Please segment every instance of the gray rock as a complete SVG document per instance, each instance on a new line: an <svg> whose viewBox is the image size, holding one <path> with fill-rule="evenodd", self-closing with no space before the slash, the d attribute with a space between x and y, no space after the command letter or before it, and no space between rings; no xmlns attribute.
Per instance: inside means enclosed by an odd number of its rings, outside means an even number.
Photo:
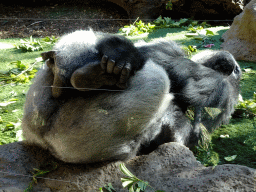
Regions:
<svg viewBox="0 0 256 192"><path fill-rule="evenodd" d="M243 12L234 18L234 20L230 28L227 32L223 34L224 43L221 45L223 49L227 50L238 60L243 60L252 61L256 62L256 53L255 55L256 49L256 0L252 0L251 2L247 4Z"/></svg>
<svg viewBox="0 0 256 192"><path fill-rule="evenodd" d="M182 191L188 192L199 191L212 191L216 192L245 191L251 192L256 190L256 170L244 166L236 165L221 165L214 167L205 167L199 163L188 148L174 142L161 145L159 148L150 154L136 157L126 163L126 167L139 178L147 182L157 190L161 190L177 192ZM98 191L98 189L108 183L112 183L113 187L119 192L123 192L128 190L122 188L120 177L127 177L121 173L119 169L120 162L104 163L87 165L83 164L67 164L53 158L48 152L36 147L25 145L21 142L11 144L0 146L0 192L17 192L22 191L27 188L32 179L33 168L38 168L42 165L46 165L51 162L58 162L58 168L44 176L38 179L38 183L34 186L33 191L50 192L50 191L67 192L81 192L79 191L91 192Z"/></svg>

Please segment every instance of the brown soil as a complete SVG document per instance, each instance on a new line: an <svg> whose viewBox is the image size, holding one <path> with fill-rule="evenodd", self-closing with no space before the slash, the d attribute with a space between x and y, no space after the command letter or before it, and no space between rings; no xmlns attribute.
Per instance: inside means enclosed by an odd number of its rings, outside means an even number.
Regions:
<svg viewBox="0 0 256 192"><path fill-rule="evenodd" d="M77 30L92 28L92 30L112 33L116 33L121 27L129 23L127 13L123 9L112 3L107 2L103 2L100 4L96 4L90 1L89 3L77 4L76 5L58 4L53 5L32 7L27 6L15 5L9 6L0 4L0 39L9 38L20 38L32 36L35 37L58 36Z"/></svg>

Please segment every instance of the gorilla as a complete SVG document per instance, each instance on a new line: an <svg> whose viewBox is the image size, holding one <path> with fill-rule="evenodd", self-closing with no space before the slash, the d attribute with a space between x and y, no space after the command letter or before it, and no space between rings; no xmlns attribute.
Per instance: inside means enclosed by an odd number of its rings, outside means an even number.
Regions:
<svg viewBox="0 0 256 192"><path fill-rule="evenodd" d="M44 66L39 70L36 77L27 94L22 124L23 134L26 143L38 145L48 150L56 157L64 162L75 163L92 163L106 161L120 160L125 161L139 154L149 153L163 143L175 141L190 147L196 145L201 134L200 126L204 123L201 119L201 113L205 107L219 108L221 112L214 121L214 127L228 122L238 98L241 69L231 54L224 51L207 52L198 54L191 60L187 59L181 48L175 42L162 40L149 43L141 42L134 44L122 36L97 33L90 31L76 31L61 38L52 51L42 53L42 58L46 61ZM191 105L195 108L194 122L186 116L186 111Z"/></svg>

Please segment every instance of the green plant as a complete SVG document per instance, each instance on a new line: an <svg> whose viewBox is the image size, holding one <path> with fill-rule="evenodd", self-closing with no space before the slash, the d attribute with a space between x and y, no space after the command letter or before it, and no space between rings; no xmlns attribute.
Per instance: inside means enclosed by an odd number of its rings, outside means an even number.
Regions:
<svg viewBox="0 0 256 192"><path fill-rule="evenodd" d="M165 191L157 190L156 190L147 183L149 182L144 181L139 179L130 172L126 167L124 163L122 163L121 165L120 163L120 168L121 172L127 176L129 177L125 178L121 178L122 183L123 187L128 189L129 191L130 192L145 192L146 187L148 186L154 190L156 192L163 192Z"/></svg>
<svg viewBox="0 0 256 192"><path fill-rule="evenodd" d="M190 24L187 26L183 26L183 28L191 32L195 33L203 29L211 26L212 25L205 23L207 22L203 22L200 24L199 25L198 21L190 21Z"/></svg>
<svg viewBox="0 0 256 192"><path fill-rule="evenodd" d="M34 69L34 64L35 66L36 62L32 65L30 66L27 64L23 64L20 60L9 63L12 65L13 63L16 67L13 68L7 71L1 72L0 73L0 79L1 83L0 86L4 84L4 83L6 84L14 82L19 83L26 83L34 77L37 71L38 70Z"/></svg>
<svg viewBox="0 0 256 192"><path fill-rule="evenodd" d="M215 45L213 44L217 41L213 38L209 37L206 36L205 38L204 36L201 43L197 45L197 48L206 47L212 48L210 47Z"/></svg>
<svg viewBox="0 0 256 192"><path fill-rule="evenodd" d="M187 32L186 37L191 37L195 39L196 40L202 41L200 43L194 46L189 47L189 49L191 52L196 52L196 50L194 51L190 48L197 48L206 47L210 48L215 45L214 44L216 41L217 40L213 38L214 34L214 32L210 30L205 30L205 35L204 33L200 33L197 31L196 31L192 33L188 33Z"/></svg>
<svg viewBox="0 0 256 192"><path fill-rule="evenodd" d="M44 38L41 40L48 44L54 44L60 39L55 37L56 36L52 36L50 37L48 36Z"/></svg>
<svg viewBox="0 0 256 192"><path fill-rule="evenodd" d="M56 162L50 162L52 163L47 163L45 166L44 164L42 169L32 168L34 169L33 176L33 181L31 182L30 183L27 189L24 190L24 192L27 192L32 191L34 183L35 184L37 184L37 177L40 177L56 169L57 169L58 166ZM43 170L44 169L46 170Z"/></svg>
<svg viewBox="0 0 256 192"><path fill-rule="evenodd" d="M188 56L191 56L192 54L192 52L197 52L197 50L196 46L190 45L187 46L189 47L184 47L182 48Z"/></svg>
<svg viewBox="0 0 256 192"><path fill-rule="evenodd" d="M146 24L141 21L141 20L138 22L137 23L138 17L133 24L124 26L123 28L119 29L119 33L123 35L130 36L146 33L149 33L156 29L165 28L181 28L181 27L194 33L196 33L196 31L200 30L206 27L207 27L211 26L205 23L207 22L203 22L199 25L201 26L195 26L199 23L197 21L193 21L189 19L183 18L185 19L180 19L179 21L175 21L168 17L161 18L163 17L161 16L160 16L155 20L154 19L153 24L150 23ZM185 26L188 25L189 23L189 26Z"/></svg>
<svg viewBox="0 0 256 192"><path fill-rule="evenodd" d="M233 156L224 157L225 160L229 162L232 161L234 161L236 159L237 155L233 155Z"/></svg>
<svg viewBox="0 0 256 192"><path fill-rule="evenodd" d="M108 185L106 185L102 188L99 188L100 192L116 192L116 191L113 187L111 183L108 183Z"/></svg>
<svg viewBox="0 0 256 192"><path fill-rule="evenodd" d="M161 18L163 17L161 16L160 16L154 21L152 22L155 24L156 28L178 28L183 26L187 24L188 21L189 23L189 19L181 19L177 22L168 17Z"/></svg>
<svg viewBox="0 0 256 192"><path fill-rule="evenodd" d="M14 45L16 49L20 49L24 52L28 52L39 51L43 50L43 48L40 42L35 39L32 38L32 36L30 36L30 40L22 39L20 39L20 43L18 44L14 44Z"/></svg>
<svg viewBox="0 0 256 192"><path fill-rule="evenodd" d="M256 92L254 92L253 97L252 99L246 100L240 100L237 106L236 107L236 114L241 115L239 116L247 118L256 117Z"/></svg>
<svg viewBox="0 0 256 192"><path fill-rule="evenodd" d="M208 142L199 142L199 145L194 147L193 151L195 155L196 153L197 160L199 160L203 165L207 167L208 166L217 166L220 160L219 159L219 155L213 149L213 145L211 141L206 141Z"/></svg>
<svg viewBox="0 0 256 192"><path fill-rule="evenodd" d="M122 173L129 177L127 178L121 178L122 183L123 187L128 189L129 191L130 192L146 192L146 188L149 187L155 191L156 192L165 192L161 190L156 190L152 187L149 185L147 181L144 181L139 179L130 172L126 167L124 163L121 163L119 167ZM110 182L109 184L104 186L103 188L99 188L100 192L116 192L116 191L111 184Z"/></svg>
<svg viewBox="0 0 256 192"><path fill-rule="evenodd" d="M166 10L172 10L173 5L172 4L172 0L169 0L166 4Z"/></svg>
<svg viewBox="0 0 256 192"><path fill-rule="evenodd" d="M137 20L140 18L137 18L134 23L128 26L129 25L124 26L123 28L119 29L119 32L118 33L126 35L126 36L131 35L129 36L138 35L140 34L152 32L155 28L155 25L149 24L151 23L146 24L140 20L140 21L137 22Z"/></svg>
<svg viewBox="0 0 256 192"><path fill-rule="evenodd" d="M196 157L198 161L199 161L205 166L217 166L220 161L219 154L217 153L213 150L213 146L214 146L211 139L211 136L206 127L201 123L200 125L202 133L202 134L198 143L198 146L193 147L192 150ZM215 117L221 112L219 109L215 108L211 108L205 107L204 110L204 112L206 116ZM186 112L186 116L192 121L194 121L194 107L189 107L189 108ZM204 116L205 115L202 115L202 119Z"/></svg>
<svg viewBox="0 0 256 192"><path fill-rule="evenodd" d="M13 129L15 129L19 127L21 123L20 124L20 119L17 123L11 122L6 121L8 122L6 122L5 127L1 128L2 133L7 133L8 136L8 132L11 133L12 131L17 132ZM17 102L20 99L12 98L10 99L0 103L0 113L8 113L9 111L7 106L8 106ZM1 124L5 122L0 118L0 122ZM5 142L2 142L0 139L0 145ZM12 135L14 136L14 132Z"/></svg>

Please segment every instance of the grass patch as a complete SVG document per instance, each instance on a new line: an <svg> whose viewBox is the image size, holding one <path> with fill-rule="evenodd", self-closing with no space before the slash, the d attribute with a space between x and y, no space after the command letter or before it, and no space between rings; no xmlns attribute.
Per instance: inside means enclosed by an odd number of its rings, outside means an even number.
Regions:
<svg viewBox="0 0 256 192"><path fill-rule="evenodd" d="M256 139L255 141L256 135L256 118L252 119L232 119L229 125L224 125L215 131L212 135L213 150L219 154L220 161L219 164L223 164L227 163L245 165L251 167L256 168ZM238 156L233 160L235 161L228 162L223 158L234 155ZM229 135L229 138L221 138L220 135Z"/></svg>
<svg viewBox="0 0 256 192"><path fill-rule="evenodd" d="M28 81L27 83L17 82L7 83L3 83L3 79L1 77L0 88L0 103L2 104L0 107L0 145L18 141L19 138L17 133L21 129L20 124L22 119L23 113L23 106L25 102L26 93L28 90L32 82ZM14 48L6 49L1 49L0 54L0 73L4 74L10 71L16 71L18 74L19 72L15 63L15 62L19 61L23 64L29 67L33 65L33 69L38 69L42 66L43 62L36 62L36 58L40 57L41 53L52 49L52 45L44 44L44 51L29 52L25 52L25 53L20 50ZM4 39L6 40L1 39L0 43L8 44L12 45L20 42L20 39ZM14 102L9 104L10 105L2 106L7 102L12 100L16 100ZM29 38L26 39L29 40Z"/></svg>

